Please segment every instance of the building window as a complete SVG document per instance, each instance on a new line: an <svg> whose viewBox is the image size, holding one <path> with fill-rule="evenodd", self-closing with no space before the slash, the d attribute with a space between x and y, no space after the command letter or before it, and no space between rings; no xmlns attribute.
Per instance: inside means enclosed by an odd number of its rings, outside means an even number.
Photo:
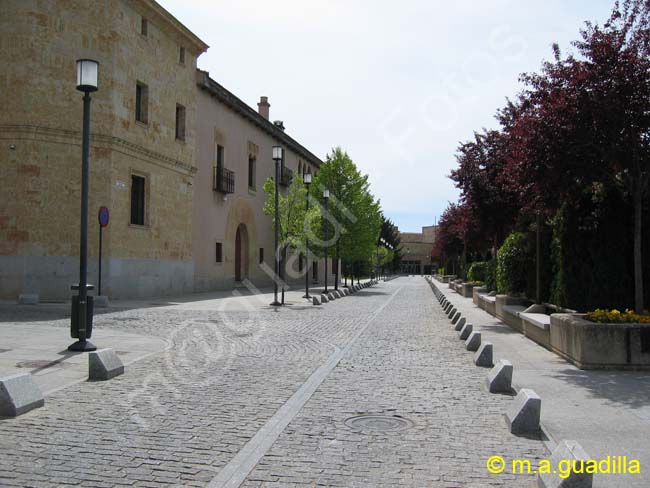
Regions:
<svg viewBox="0 0 650 488"><path fill-rule="evenodd" d="M185 48L181 46L179 49L179 63L183 65L185 64Z"/></svg>
<svg viewBox="0 0 650 488"><path fill-rule="evenodd" d="M249 156L248 165L248 185L250 189L255 189L256 187L255 183L256 181L255 172L256 174L256 158L253 156Z"/></svg>
<svg viewBox="0 0 650 488"><path fill-rule="evenodd" d="M134 225L145 225L145 193L146 181L145 177L135 175L131 175L131 216L130 223Z"/></svg>
<svg viewBox="0 0 650 488"><path fill-rule="evenodd" d="M176 139L184 141L185 139L186 108L178 103L176 106Z"/></svg>
<svg viewBox="0 0 650 488"><path fill-rule="evenodd" d="M148 86L145 84L137 81L136 86L136 94L135 115L136 121L138 121L147 124L148 122Z"/></svg>
<svg viewBox="0 0 650 488"><path fill-rule="evenodd" d="M216 158L217 168L223 169L224 167L224 147L220 145L217 145L217 151Z"/></svg>
<svg viewBox="0 0 650 488"><path fill-rule="evenodd" d="M215 248L215 259L216 263L222 263L222 257L223 259L222 252L222 244L221 242L217 242Z"/></svg>
<svg viewBox="0 0 650 488"><path fill-rule="evenodd" d="M148 21L146 18L142 17L141 19L140 28L140 34L143 36L147 37L148 35Z"/></svg>
<svg viewBox="0 0 650 488"><path fill-rule="evenodd" d="M264 248L259 248L259 262L261 265L264 261Z"/></svg>

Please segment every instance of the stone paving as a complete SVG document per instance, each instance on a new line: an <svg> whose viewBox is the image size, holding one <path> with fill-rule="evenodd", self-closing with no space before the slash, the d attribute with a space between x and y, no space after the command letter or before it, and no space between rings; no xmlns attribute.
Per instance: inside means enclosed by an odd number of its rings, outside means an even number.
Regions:
<svg viewBox="0 0 650 488"><path fill-rule="evenodd" d="M400 278L323 306L297 305L278 310L259 304L248 309L212 310L203 305L110 311L96 318L96 327L147 334L165 339L173 347L132 364L124 375L105 383L77 383L46 397L46 406L18 418L0 420L0 486L207 486L245 450L305 386L314 387L276 439L271 437L268 451L257 452L261 458L242 486L395 486L432 487L533 486L533 476L488 475L484 461L493 454L535 461L548 455L540 440L513 436L506 429L502 416L512 398L486 393L483 382L488 370L476 368L422 278ZM390 433L365 433L348 427L345 422L351 416L370 413L400 416L414 423L409 429ZM19 327L21 321L67 327L67 319L50 320L51 313L40 307L27 312L2 306L0 319L6 326ZM335 358L322 383L306 381Z"/></svg>

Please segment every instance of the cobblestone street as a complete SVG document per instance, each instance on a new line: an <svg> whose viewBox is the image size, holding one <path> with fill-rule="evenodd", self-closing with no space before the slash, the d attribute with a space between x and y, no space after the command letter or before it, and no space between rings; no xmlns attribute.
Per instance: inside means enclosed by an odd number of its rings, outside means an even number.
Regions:
<svg viewBox="0 0 650 488"><path fill-rule="evenodd" d="M45 406L17 418L0 420L0 485L5 486L247 486L436 487L533 486L534 476L489 475L484 464L490 455L528 459L533 463L548 456L542 441L510 435L502 418L512 398L488 394L483 383L488 370L475 367L424 279L403 277L369 288L353 296L318 307L301 303L275 310L250 298L249 306L231 310L185 305L112 311L96 316L96 327L159 337L168 342L169 348L130 365L124 375L107 382L74 384L47 396ZM21 309L4 306L0 312L1 330L27 322L69 327L67 318L50 319L51 312L43 308ZM374 433L351 424L348 419L365 414L390 415L406 429Z"/></svg>

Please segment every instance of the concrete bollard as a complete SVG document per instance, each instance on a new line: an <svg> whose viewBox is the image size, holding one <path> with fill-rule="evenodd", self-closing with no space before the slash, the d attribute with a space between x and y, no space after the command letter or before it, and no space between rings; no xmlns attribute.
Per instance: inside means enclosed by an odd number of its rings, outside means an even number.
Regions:
<svg viewBox="0 0 650 488"><path fill-rule="evenodd" d="M584 472L587 471L584 463L594 462L577 441L571 440L562 440L553 451L549 460L551 466L556 467L561 464L570 468L560 474L555 468L550 473L538 474L537 479L539 488L592 488L593 482L593 474ZM562 473L562 477L558 476Z"/></svg>
<svg viewBox="0 0 650 488"><path fill-rule="evenodd" d="M460 331L465 326L466 322L466 321L465 317L461 317L459 321L455 324L454 330L456 331Z"/></svg>
<svg viewBox="0 0 650 488"><path fill-rule="evenodd" d="M511 384L512 382L513 366L511 362L507 360L500 360L489 373L486 379L486 386L491 393L509 393L513 390Z"/></svg>
<svg viewBox="0 0 650 488"><path fill-rule="evenodd" d="M451 320L452 325L453 324L457 323L461 316L461 314L460 312L456 312L456 313Z"/></svg>
<svg viewBox="0 0 650 488"><path fill-rule="evenodd" d="M540 428L541 399L532 389L521 389L517 395L505 415L505 421L511 433L516 434L528 434L537 433Z"/></svg>
<svg viewBox="0 0 650 488"><path fill-rule="evenodd" d="M474 356L474 362L476 366L493 368L493 344L489 342L483 342Z"/></svg>
<svg viewBox="0 0 650 488"><path fill-rule="evenodd" d="M329 292L327 296L330 301L332 301L336 299L336 297L333 292Z"/></svg>
<svg viewBox="0 0 650 488"><path fill-rule="evenodd" d="M473 325L471 324L467 324L460 330L459 335L459 339L462 340L466 340L472 332L473 330Z"/></svg>
<svg viewBox="0 0 650 488"><path fill-rule="evenodd" d="M321 300L319 296L314 296L316 295L312 296L312 304L315 305L321 305Z"/></svg>
<svg viewBox="0 0 650 488"><path fill-rule="evenodd" d="M329 301L329 299L327 295L325 294L321 294L320 299L321 299L321 303L328 303Z"/></svg>
<svg viewBox="0 0 650 488"><path fill-rule="evenodd" d="M89 380L94 381L104 381L109 380L124 373L124 365L115 352L111 349L103 349L92 352L90 352L88 356L89 362Z"/></svg>
<svg viewBox="0 0 650 488"><path fill-rule="evenodd" d="M36 408L44 406L44 398L42 393L39 388L33 380L31 374L27 373L19 373L0 377L0 417L16 417Z"/></svg>
<svg viewBox="0 0 650 488"><path fill-rule="evenodd" d="M469 336L465 342L465 346L468 351L474 352L478 350L481 344L481 333L474 331Z"/></svg>
<svg viewBox="0 0 650 488"><path fill-rule="evenodd" d="M448 313L447 314L449 318L453 317L453 316L457 311L455 307L452 307Z"/></svg>

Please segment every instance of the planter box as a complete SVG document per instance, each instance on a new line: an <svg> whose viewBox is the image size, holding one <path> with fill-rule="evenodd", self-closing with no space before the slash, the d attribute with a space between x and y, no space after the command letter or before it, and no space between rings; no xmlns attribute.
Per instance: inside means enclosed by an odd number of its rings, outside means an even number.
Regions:
<svg viewBox="0 0 650 488"><path fill-rule="evenodd" d="M581 314L553 314L551 318L550 331L550 340L551 350L574 364L581 369L637 369L650 370L650 324L607 324L595 323L585 320Z"/></svg>
<svg viewBox="0 0 650 488"><path fill-rule="evenodd" d="M552 316L545 313L525 312L520 312L519 317L521 321L521 325L524 335L528 338L548 349L551 349L550 340L550 325Z"/></svg>
<svg viewBox="0 0 650 488"><path fill-rule="evenodd" d="M496 317L496 296L484 295L479 295L479 306L484 310L490 314Z"/></svg>
<svg viewBox="0 0 650 488"><path fill-rule="evenodd" d="M489 293L488 292L487 288L483 286L479 287L474 287L472 291L472 294L473 302L476 306L480 306L479 299L480 295L485 294Z"/></svg>
<svg viewBox="0 0 650 488"><path fill-rule="evenodd" d="M459 293L464 297L467 298L472 298L473 296L473 291L474 285L470 283L462 283Z"/></svg>
<svg viewBox="0 0 650 488"><path fill-rule="evenodd" d="M520 297L515 297L507 295L496 295L495 310L497 317L512 328L522 333L523 331L521 320L519 316L519 312L523 312L527 306L527 301Z"/></svg>
<svg viewBox="0 0 650 488"><path fill-rule="evenodd" d="M444 283L448 283L457 277L454 275L445 275L443 276L442 277L442 282Z"/></svg>

